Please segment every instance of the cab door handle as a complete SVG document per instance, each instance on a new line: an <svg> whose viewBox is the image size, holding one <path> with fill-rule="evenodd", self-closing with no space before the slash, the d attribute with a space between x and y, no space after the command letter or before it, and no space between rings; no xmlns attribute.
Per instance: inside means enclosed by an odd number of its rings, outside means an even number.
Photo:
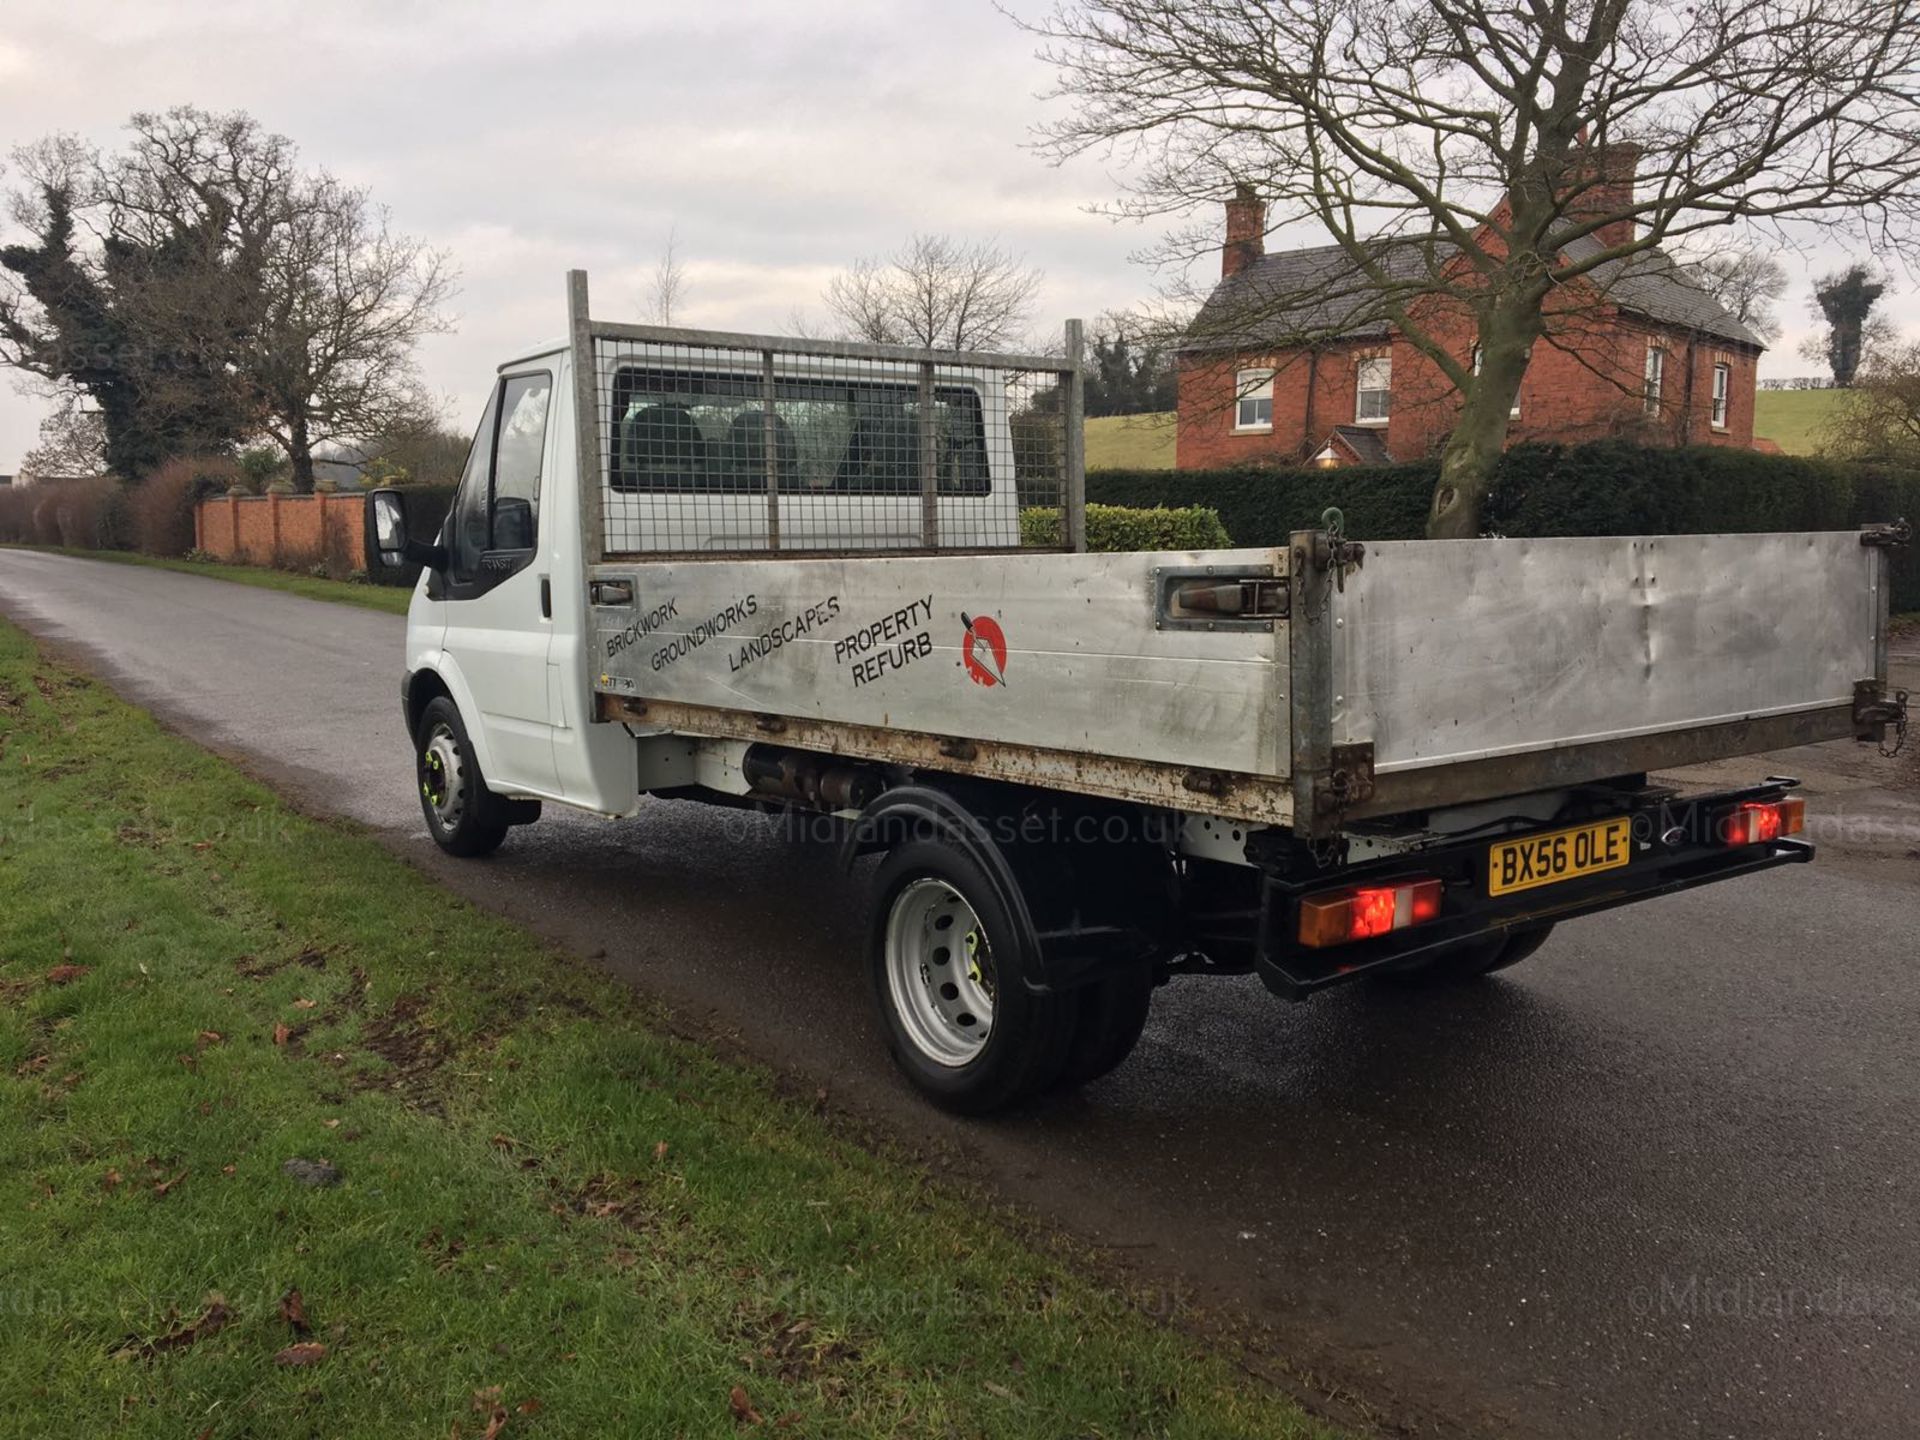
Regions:
<svg viewBox="0 0 1920 1440"><path fill-rule="evenodd" d="M546 619L552 619L552 602L550 577L544 575L540 577L539 584L541 615Z"/></svg>

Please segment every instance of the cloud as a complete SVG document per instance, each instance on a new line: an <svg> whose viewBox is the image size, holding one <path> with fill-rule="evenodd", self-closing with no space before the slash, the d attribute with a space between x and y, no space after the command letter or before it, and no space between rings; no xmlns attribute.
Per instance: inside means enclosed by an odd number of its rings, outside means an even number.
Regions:
<svg viewBox="0 0 1920 1440"><path fill-rule="evenodd" d="M457 333L434 338L421 352L430 386L454 397L466 425L498 360L564 329L564 271L589 268L599 312L634 315L667 231L675 229L690 282L686 317L702 326L779 330L796 308L817 312L824 278L857 257L888 253L915 230L997 240L1045 272L1036 326L1149 300L1157 276L1128 261L1154 234L1087 214L1116 188L1100 163L1049 167L1026 148L1052 78L1027 37L990 4L935 0L734 0L704 7L579 0L562 7L493 0L343 0L324 7L297 0L6 0L7 34L0 47L0 135L24 139L64 130L112 145L129 112L181 103L247 111L298 142L307 161L369 188L399 228L447 250L462 274ZM32 444L43 403L0 390L0 472ZM1802 374L1808 365L1784 346L1766 357L1763 374ZM1203 284L1216 262L1207 254L1192 269ZM1794 293L1781 312L1798 316L1806 297Z"/></svg>

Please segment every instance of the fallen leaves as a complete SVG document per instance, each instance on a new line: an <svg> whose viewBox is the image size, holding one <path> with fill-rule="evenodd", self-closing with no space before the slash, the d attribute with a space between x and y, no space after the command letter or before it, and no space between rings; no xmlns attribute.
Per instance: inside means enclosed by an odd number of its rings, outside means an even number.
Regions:
<svg viewBox="0 0 1920 1440"><path fill-rule="evenodd" d="M304 1011L314 1009L318 1002L308 998L297 998L292 1002L293 1008Z"/></svg>
<svg viewBox="0 0 1920 1440"><path fill-rule="evenodd" d="M81 978L90 973L91 966L63 963L54 966L47 973L45 977L47 983L53 985L65 985Z"/></svg>
<svg viewBox="0 0 1920 1440"><path fill-rule="evenodd" d="M297 1334L303 1336L309 1334L311 1328L308 1321L301 1291L296 1287L288 1290L280 1299L278 1309L280 1318L292 1327Z"/></svg>
<svg viewBox="0 0 1920 1440"><path fill-rule="evenodd" d="M326 1358L330 1348L324 1343L315 1341L306 1341L287 1346L275 1354L273 1363L288 1368L300 1368L316 1365Z"/></svg>
<svg viewBox="0 0 1920 1440"><path fill-rule="evenodd" d="M731 1390L729 1396L729 1407L736 1424L757 1426L764 1423L764 1418L753 1406L744 1387L736 1384Z"/></svg>
<svg viewBox="0 0 1920 1440"><path fill-rule="evenodd" d="M277 1022L273 1031L273 1044L277 1047L284 1047L288 1042L291 1036L291 1029L285 1022Z"/></svg>
<svg viewBox="0 0 1920 1440"><path fill-rule="evenodd" d="M152 1192L156 1197L163 1198L189 1173L188 1168L183 1168L167 1180L157 1180L153 1183Z"/></svg>
<svg viewBox="0 0 1920 1440"><path fill-rule="evenodd" d="M150 1359L157 1355L184 1348L217 1333L235 1318L222 1295L214 1292L207 1297L205 1309L199 1318L187 1325L178 1326L150 1340L131 1338L111 1352L114 1359Z"/></svg>

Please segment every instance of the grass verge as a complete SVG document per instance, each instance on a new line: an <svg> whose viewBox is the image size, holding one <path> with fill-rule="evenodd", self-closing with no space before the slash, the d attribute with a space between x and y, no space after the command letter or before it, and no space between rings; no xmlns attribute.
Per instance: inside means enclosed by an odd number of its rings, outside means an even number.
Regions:
<svg viewBox="0 0 1920 1440"><path fill-rule="evenodd" d="M18 631L0 624L0 1304L0 1388L14 1434L499 1436L692 1435L1297 1436L1327 1433L1233 1363L969 1199L846 1139L764 1076L664 1034L629 991L441 892L363 835L291 814L268 792L36 651ZM310 1186L283 1171L293 1158L336 1166L338 1183Z"/></svg>
<svg viewBox="0 0 1920 1440"><path fill-rule="evenodd" d="M307 598L352 604L389 613L406 614L412 593L411 588L361 584L296 574L264 567L148 556L126 551L91 550L62 547L31 547L5 546L74 556L81 558L170 570L295 594Z"/></svg>

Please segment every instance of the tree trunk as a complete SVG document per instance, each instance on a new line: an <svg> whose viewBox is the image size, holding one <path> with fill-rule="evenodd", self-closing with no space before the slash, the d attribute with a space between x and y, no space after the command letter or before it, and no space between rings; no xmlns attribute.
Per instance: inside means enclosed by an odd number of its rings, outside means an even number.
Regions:
<svg viewBox="0 0 1920 1440"><path fill-rule="evenodd" d="M290 427L287 447L291 469L291 483L296 494L310 494L314 492L315 476L312 449L309 432L304 417L296 417Z"/></svg>
<svg viewBox="0 0 1920 1440"><path fill-rule="evenodd" d="M1476 539L1481 533L1482 508L1503 450L1534 335L1521 315L1491 315L1482 332L1481 366L1467 393L1454 426L1442 450L1439 475L1427 524L1428 539Z"/></svg>

